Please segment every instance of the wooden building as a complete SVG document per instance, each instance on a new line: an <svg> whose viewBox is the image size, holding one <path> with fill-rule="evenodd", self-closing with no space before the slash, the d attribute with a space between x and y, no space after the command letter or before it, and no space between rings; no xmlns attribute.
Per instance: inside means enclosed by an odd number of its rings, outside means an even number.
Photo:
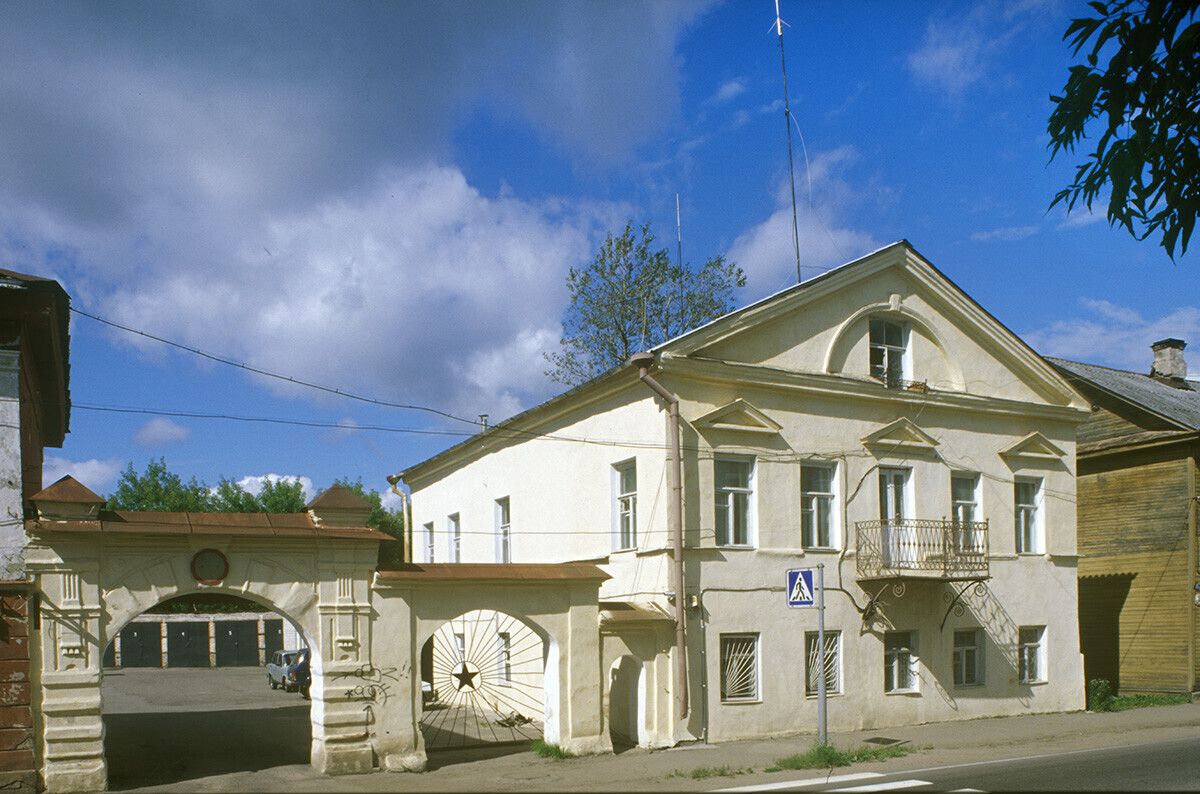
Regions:
<svg viewBox="0 0 1200 794"><path fill-rule="evenodd" d="M1200 690L1200 589L1197 550L1197 514L1200 509L1200 383L1187 380L1181 339L1167 339L1153 344L1154 360L1149 375L1054 359L1048 359L1093 405L1092 417L1079 427L1077 439L1079 588L1079 625L1086 680L1107 679L1114 690L1124 693L1188 693Z"/></svg>

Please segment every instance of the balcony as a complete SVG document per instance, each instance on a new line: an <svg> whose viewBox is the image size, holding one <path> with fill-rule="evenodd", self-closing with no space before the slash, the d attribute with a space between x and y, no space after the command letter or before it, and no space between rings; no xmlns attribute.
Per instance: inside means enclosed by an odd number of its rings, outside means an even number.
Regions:
<svg viewBox="0 0 1200 794"><path fill-rule="evenodd" d="M944 520L912 520L868 521L856 523L857 553L857 579L862 580L908 578L950 581L982 580L989 577L987 522L959 522Z"/></svg>

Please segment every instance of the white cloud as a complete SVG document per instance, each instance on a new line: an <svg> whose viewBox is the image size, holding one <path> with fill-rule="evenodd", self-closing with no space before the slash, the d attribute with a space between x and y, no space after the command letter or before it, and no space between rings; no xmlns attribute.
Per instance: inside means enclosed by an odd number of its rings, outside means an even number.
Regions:
<svg viewBox="0 0 1200 794"><path fill-rule="evenodd" d="M101 497L114 489L125 465L116 459L102 460L92 459L85 461L73 461L60 456L46 455L43 461L43 485L49 486L63 477L69 475Z"/></svg>
<svg viewBox="0 0 1200 794"><path fill-rule="evenodd" d="M164 417L156 417L151 419L134 433L133 440L139 445L145 447L152 447L185 441L191 437L191 430Z"/></svg>
<svg viewBox="0 0 1200 794"><path fill-rule="evenodd" d="M310 501L317 496L312 480L308 477L293 475L279 475L272 473L261 475L244 476L236 483L249 493L256 494L260 491L265 483L277 483L281 481L295 482L299 481L303 490L303 497L306 501Z"/></svg>
<svg viewBox="0 0 1200 794"><path fill-rule="evenodd" d="M1045 4L1036 2L1002 4L988 3L951 5L953 11L950 16L929 18L921 43L907 58L908 68L916 81L944 94L950 99L959 100L967 89L978 83L995 80L1001 63L1000 57L1012 42L1020 40L1020 34L1031 19L1046 14Z"/></svg>
<svg viewBox="0 0 1200 794"><path fill-rule="evenodd" d="M999 228L983 232L979 232L971 235L971 239L977 241L999 240L1004 241L1014 241L1026 238L1037 234L1040 228L1037 224Z"/></svg>
<svg viewBox="0 0 1200 794"><path fill-rule="evenodd" d="M858 158L851 146L841 148L814 155L810 161L809 172L813 194L812 206L805 199L809 183L797 181L798 229L802 272L805 280L878 247L878 242L867 232L839 226L848 208L860 199L839 173ZM796 255L793 234L791 194L788 182L783 180L776 191L776 208L766 220L741 234L730 247L728 258L741 266L747 275L746 298L753 301L796 283Z"/></svg>
<svg viewBox="0 0 1200 794"><path fill-rule="evenodd" d="M1056 321L1047 327L1022 334L1026 342L1041 354L1137 372L1149 372L1152 356L1149 345L1166 337L1200 342L1200 306L1184 306L1155 318L1147 319L1134 309L1117 305L1108 301L1084 298L1079 301L1086 316ZM1188 368L1190 373L1197 373L1200 369L1194 364ZM1185 359L1193 357L1185 351Z"/></svg>
<svg viewBox="0 0 1200 794"><path fill-rule="evenodd" d="M743 94L747 89L745 78L736 78L724 82L712 96L708 98L707 102L715 104L723 103L731 100Z"/></svg>

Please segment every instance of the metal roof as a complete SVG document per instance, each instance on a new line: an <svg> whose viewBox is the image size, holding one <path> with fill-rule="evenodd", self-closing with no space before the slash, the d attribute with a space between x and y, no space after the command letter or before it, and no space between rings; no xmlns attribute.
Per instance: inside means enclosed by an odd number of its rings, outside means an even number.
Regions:
<svg viewBox="0 0 1200 794"><path fill-rule="evenodd" d="M1077 380L1087 383L1128 403L1137 406L1187 430L1200 430L1200 384L1185 380L1178 384L1167 383L1162 379L1143 374L1055 358L1046 358L1049 362L1063 373L1069 380Z"/></svg>

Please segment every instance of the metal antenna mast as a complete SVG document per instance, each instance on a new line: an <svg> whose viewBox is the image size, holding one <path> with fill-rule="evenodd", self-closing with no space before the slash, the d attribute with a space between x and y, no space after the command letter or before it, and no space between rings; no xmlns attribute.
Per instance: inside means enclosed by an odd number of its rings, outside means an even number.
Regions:
<svg viewBox="0 0 1200 794"><path fill-rule="evenodd" d="M779 0L775 0L776 16L776 22L774 26L778 33L779 44L781 59L781 68L783 79L783 88L785 108L785 123L787 130L789 169L793 215L793 231L798 283L802 281L798 235L798 226L795 191L791 133L791 120L786 81L786 71L782 31L782 22L779 9Z"/></svg>

